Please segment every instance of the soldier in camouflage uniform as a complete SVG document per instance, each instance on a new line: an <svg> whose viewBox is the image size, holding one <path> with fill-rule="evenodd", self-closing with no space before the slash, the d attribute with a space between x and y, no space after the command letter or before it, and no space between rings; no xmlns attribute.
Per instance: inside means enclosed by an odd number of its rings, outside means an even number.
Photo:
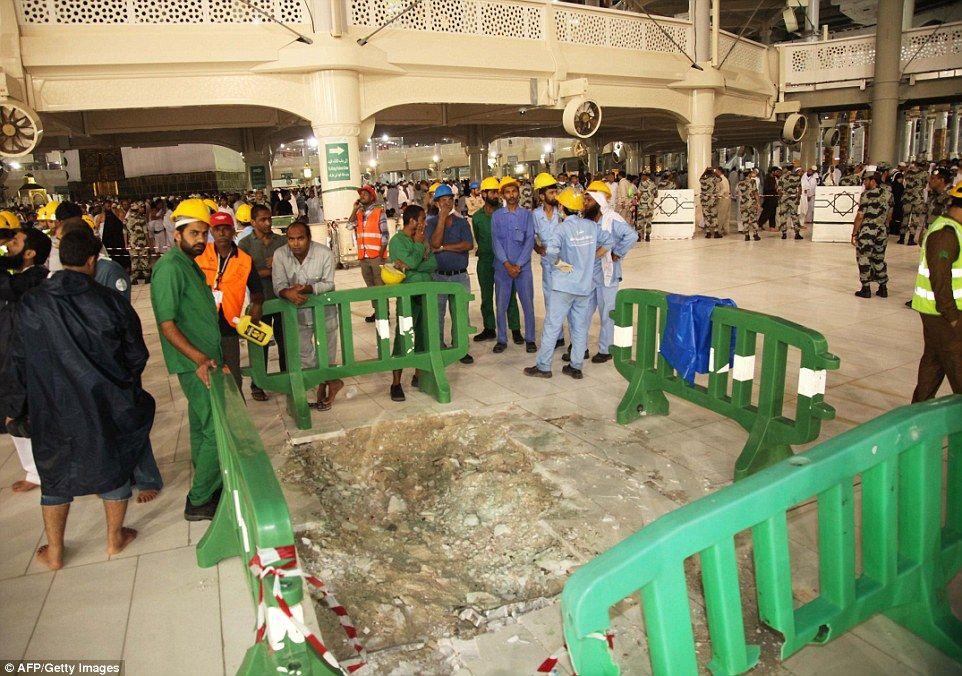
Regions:
<svg viewBox="0 0 962 676"><path fill-rule="evenodd" d="M736 189L739 201L739 217L741 226L744 233L745 241L749 241L754 237L755 242L761 239L758 233L758 225L757 221L760 208L761 198L756 179L756 171L752 169L746 173L738 183Z"/></svg>
<svg viewBox="0 0 962 676"><path fill-rule="evenodd" d="M860 198L859 209L855 219L852 235L852 243L856 248L856 258L858 266L861 289L854 295L864 298L871 297L870 283L874 281L879 285L875 295L887 298L887 286L888 278L885 260L885 252L888 236L885 218L886 208L882 192L879 188L879 178L875 171L866 171L864 177L864 189Z"/></svg>
<svg viewBox="0 0 962 676"><path fill-rule="evenodd" d="M150 281L151 244L148 229L148 225L143 202L134 202L129 209L124 223L131 260L131 284L137 284L139 279L145 283Z"/></svg>
<svg viewBox="0 0 962 676"><path fill-rule="evenodd" d="M636 208L635 213L635 226L640 238L650 242L650 236L654 209L658 189L656 185L651 179L650 174L646 171L641 174L638 189L635 195Z"/></svg>
<svg viewBox="0 0 962 676"><path fill-rule="evenodd" d="M861 178L858 172L850 166L846 166L843 172L843 175L839 182L839 186L857 186L861 184Z"/></svg>
<svg viewBox="0 0 962 676"><path fill-rule="evenodd" d="M705 238L721 238L722 234L719 231L718 207L720 182L712 167L708 167L699 180L700 193L699 197L704 221Z"/></svg>
<svg viewBox="0 0 962 676"><path fill-rule="evenodd" d="M903 211L902 224L898 244L905 243L907 233L909 246L915 244L917 238L921 243L921 233L924 229L927 215L927 206L924 199L924 192L928 179L928 175L919 165L916 161L912 161L904 174Z"/></svg>
<svg viewBox="0 0 962 676"><path fill-rule="evenodd" d="M795 240L802 240L803 238L800 233L801 225L798 212L801 189L801 168L785 170L779 181L779 197L776 220L783 239L787 239L787 229L790 224L795 234Z"/></svg>
<svg viewBox="0 0 962 676"><path fill-rule="evenodd" d="M937 167L928 178L929 196L927 203L927 219L923 230L919 233L918 240L920 244L925 230L934 219L946 214L953 198L947 193L953 186L953 171L946 167Z"/></svg>

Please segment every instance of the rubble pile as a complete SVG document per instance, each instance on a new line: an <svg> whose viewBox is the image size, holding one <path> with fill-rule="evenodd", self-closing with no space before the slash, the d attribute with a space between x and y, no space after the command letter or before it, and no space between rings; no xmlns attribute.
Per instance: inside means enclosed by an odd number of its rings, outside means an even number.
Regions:
<svg viewBox="0 0 962 676"><path fill-rule="evenodd" d="M439 638L472 636L514 616L542 606L560 592L568 572L582 562L554 534L549 522L569 516L573 506L552 483L535 471L536 456L530 449L512 440L510 419L460 414L416 417L355 430L342 436L295 448L282 472L282 480L317 498L309 514L296 514L300 554L306 569L326 582L354 620L375 663L379 658L378 674L402 664L418 673L449 673L452 666L438 649ZM316 616L336 655L347 656L332 617L320 606Z"/></svg>

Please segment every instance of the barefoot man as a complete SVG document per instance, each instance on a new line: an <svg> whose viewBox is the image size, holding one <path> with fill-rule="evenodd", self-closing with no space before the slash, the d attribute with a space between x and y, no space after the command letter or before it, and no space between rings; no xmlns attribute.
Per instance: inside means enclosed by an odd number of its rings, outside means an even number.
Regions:
<svg viewBox="0 0 962 676"><path fill-rule="evenodd" d="M4 377L19 384L29 412L34 455L40 477L42 511L47 543L36 552L39 561L55 571L63 566L65 526L73 497L97 493L103 501L106 519L108 556L118 554L137 536L137 531L123 526L134 468L149 449L149 436L155 413L154 399L141 387L141 377L149 357L138 316L127 300L93 281L102 242L88 229L65 234L60 243L61 269L21 299L21 326L11 345Z"/></svg>

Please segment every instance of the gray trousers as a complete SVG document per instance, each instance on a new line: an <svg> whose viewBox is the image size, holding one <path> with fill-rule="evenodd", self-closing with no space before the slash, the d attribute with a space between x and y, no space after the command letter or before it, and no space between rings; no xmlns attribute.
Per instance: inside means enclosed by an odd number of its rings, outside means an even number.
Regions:
<svg viewBox="0 0 962 676"><path fill-rule="evenodd" d="M439 295L438 300L438 307L440 338L441 342L449 345L454 343L453 325L450 342L445 342L445 317L447 308L450 304L453 308L454 297L450 295ZM432 279L439 282L453 282L461 284L470 294L471 288L469 275L465 272L457 275L444 275L433 272Z"/></svg>
<svg viewBox="0 0 962 676"><path fill-rule="evenodd" d="M314 328L314 324L308 325L299 322L298 327L300 342L300 355L302 368L315 368L318 364ZM328 305L325 309L325 322L329 363L334 365L337 355L338 333L338 316L336 307ZM301 314L308 311L301 311Z"/></svg>
<svg viewBox="0 0 962 676"><path fill-rule="evenodd" d="M221 336L221 346L222 356L224 363L229 369L239 391L241 390L242 378L240 363L240 339L237 333L232 336Z"/></svg>

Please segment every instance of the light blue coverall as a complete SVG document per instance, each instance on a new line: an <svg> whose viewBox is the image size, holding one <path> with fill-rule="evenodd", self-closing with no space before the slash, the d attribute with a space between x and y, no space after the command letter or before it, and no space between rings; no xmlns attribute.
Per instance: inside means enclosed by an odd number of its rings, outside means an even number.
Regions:
<svg viewBox="0 0 962 676"><path fill-rule="evenodd" d="M547 244L546 258L552 266L560 260L569 264L574 268L567 273L557 269L552 270L550 299L547 314L544 321L541 342L537 357L536 367L543 372L550 372L556 342L561 334L563 319L568 316L572 343L571 367L581 370L588 337L588 327L590 322L589 301L593 287L593 274L596 252L599 247L610 249L612 240L611 234L603 230L594 221L571 214L556 228Z"/></svg>
<svg viewBox="0 0 962 676"><path fill-rule="evenodd" d="M534 245L534 221L530 211L519 206L512 212L504 206L493 213L491 226L493 251L495 259L494 272L496 307L497 343L507 344L507 307L512 294L517 293L524 315L524 336L526 342L535 342L535 319L533 305L533 279L531 267L531 256ZM505 262L520 266L521 271L517 278L512 279L504 267Z"/></svg>
<svg viewBox="0 0 962 676"><path fill-rule="evenodd" d="M550 219L546 216L543 205L532 211L534 220L536 236L543 246L547 246L555 229L561 224L562 214L560 206L555 206ZM545 309L545 315L548 315L551 290L551 278L553 267L545 256L541 256L542 286ZM570 332L570 320L569 322L569 334Z"/></svg>
<svg viewBox="0 0 962 676"><path fill-rule="evenodd" d="M598 353L608 355L614 334L614 322L610 315L615 307L615 300L622 277L622 265L621 260L638 241L638 235L635 229L630 226L615 213L611 211L611 254L621 257L613 262L613 272L609 284L605 286L602 259L595 259L593 276L594 288L589 301L589 325L597 308L600 315L599 346Z"/></svg>

